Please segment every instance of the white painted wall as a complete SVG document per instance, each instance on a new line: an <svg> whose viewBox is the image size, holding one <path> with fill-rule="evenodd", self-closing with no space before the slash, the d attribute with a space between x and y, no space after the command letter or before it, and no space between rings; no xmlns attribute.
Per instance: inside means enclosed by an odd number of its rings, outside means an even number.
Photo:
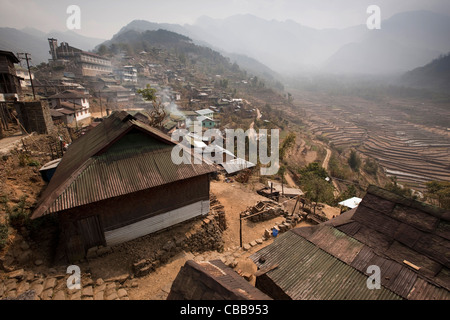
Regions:
<svg viewBox="0 0 450 320"><path fill-rule="evenodd" d="M107 245L110 246L126 242L164 229L199 216L203 216L209 214L210 204L209 200L207 201L201 201L157 216L110 231L104 233Z"/></svg>

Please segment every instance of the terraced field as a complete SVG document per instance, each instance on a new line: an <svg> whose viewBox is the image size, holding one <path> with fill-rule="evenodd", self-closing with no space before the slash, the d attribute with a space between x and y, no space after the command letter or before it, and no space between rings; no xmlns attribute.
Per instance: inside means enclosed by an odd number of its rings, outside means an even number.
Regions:
<svg viewBox="0 0 450 320"><path fill-rule="evenodd" d="M332 146L345 148L353 147L363 154L377 159L388 175L396 176L399 182L410 186L419 191L423 191L425 183L432 180L445 180L450 181L450 130L444 126L429 125L432 123L445 123L448 118L448 127L450 128L450 108L444 108L421 102L399 101L377 104L373 102L347 97L330 99L317 97L308 101L304 101L297 103L308 115L307 123L310 131L316 135L327 139Z"/></svg>

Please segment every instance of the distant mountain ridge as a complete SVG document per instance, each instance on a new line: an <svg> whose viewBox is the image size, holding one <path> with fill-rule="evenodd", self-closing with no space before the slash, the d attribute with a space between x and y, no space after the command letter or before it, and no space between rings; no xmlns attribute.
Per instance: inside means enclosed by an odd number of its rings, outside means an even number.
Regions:
<svg viewBox="0 0 450 320"><path fill-rule="evenodd" d="M340 30L336 29L318 30L304 26L291 20L282 22L274 20L265 20L252 15L237 15L222 19L214 19L207 17L201 17L193 25L161 24L140 20L136 20L121 29L119 33L132 29L139 31L164 29L188 36L197 44L201 43L228 53L243 55L254 59L280 73L289 73L315 71L339 73L360 73L372 74L401 73L425 64L441 54L450 51L450 17L441 14L425 11L414 11L401 13L383 21L381 30L369 30L365 24Z"/></svg>
<svg viewBox="0 0 450 320"><path fill-rule="evenodd" d="M443 55L429 63L424 66L415 69L404 74L401 80L404 85L412 87L429 89L434 90L450 93L450 51L447 55Z"/></svg>
<svg viewBox="0 0 450 320"><path fill-rule="evenodd" d="M441 55L450 51L450 17L442 14L425 11L415 11L396 14L390 18L382 21L381 30L369 30L365 24L343 29L327 29L319 30L307 27L291 20L283 21L267 20L248 14L235 15L224 19L215 19L207 17L201 17L193 24L156 23L143 20L135 20L120 29L112 39L117 39L125 34L132 36L130 31L143 32L148 30L153 31L161 29L173 32L190 38L195 44L208 47L223 54L233 60L264 73L293 75L312 72L358 74L400 74L424 65ZM72 32L46 34L31 28L20 30L8 28L0 28L0 49L15 51L26 51L32 53L35 62L47 61L49 57L48 52L47 37L51 36L85 50L91 50L104 41L100 39L87 38Z"/></svg>

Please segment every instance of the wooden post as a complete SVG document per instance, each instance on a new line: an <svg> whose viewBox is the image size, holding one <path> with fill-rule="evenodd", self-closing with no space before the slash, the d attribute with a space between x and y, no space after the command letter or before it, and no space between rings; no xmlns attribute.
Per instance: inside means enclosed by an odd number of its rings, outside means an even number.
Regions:
<svg viewBox="0 0 450 320"><path fill-rule="evenodd" d="M300 199L300 194L297 198L297 200L294 207L291 215L293 215L294 214L298 203Z"/></svg>
<svg viewBox="0 0 450 320"><path fill-rule="evenodd" d="M242 229L242 217L239 216L240 224L240 246L242 249L243 244Z"/></svg>

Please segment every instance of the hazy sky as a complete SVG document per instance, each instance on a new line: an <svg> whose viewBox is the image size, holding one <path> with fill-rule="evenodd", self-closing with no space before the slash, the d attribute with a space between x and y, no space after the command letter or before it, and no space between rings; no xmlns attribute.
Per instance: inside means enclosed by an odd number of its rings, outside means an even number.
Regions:
<svg viewBox="0 0 450 320"><path fill-rule="evenodd" d="M205 15L214 18L224 18L236 14L251 14L269 20L273 19L283 21L290 19L304 25L316 28L342 28L365 23L368 16L366 10L369 5L378 5L381 9L382 19L386 19L399 12L418 10L428 10L445 14L450 16L450 0L89 0L0 0L0 27L11 27L21 29L25 27L33 27L43 31L58 30L67 30L66 21L69 16L66 12L68 6L75 4L81 8L81 28L78 32L87 36L109 39L125 25L136 19L141 19L156 22L163 22L183 24L193 24L198 17Z"/></svg>

